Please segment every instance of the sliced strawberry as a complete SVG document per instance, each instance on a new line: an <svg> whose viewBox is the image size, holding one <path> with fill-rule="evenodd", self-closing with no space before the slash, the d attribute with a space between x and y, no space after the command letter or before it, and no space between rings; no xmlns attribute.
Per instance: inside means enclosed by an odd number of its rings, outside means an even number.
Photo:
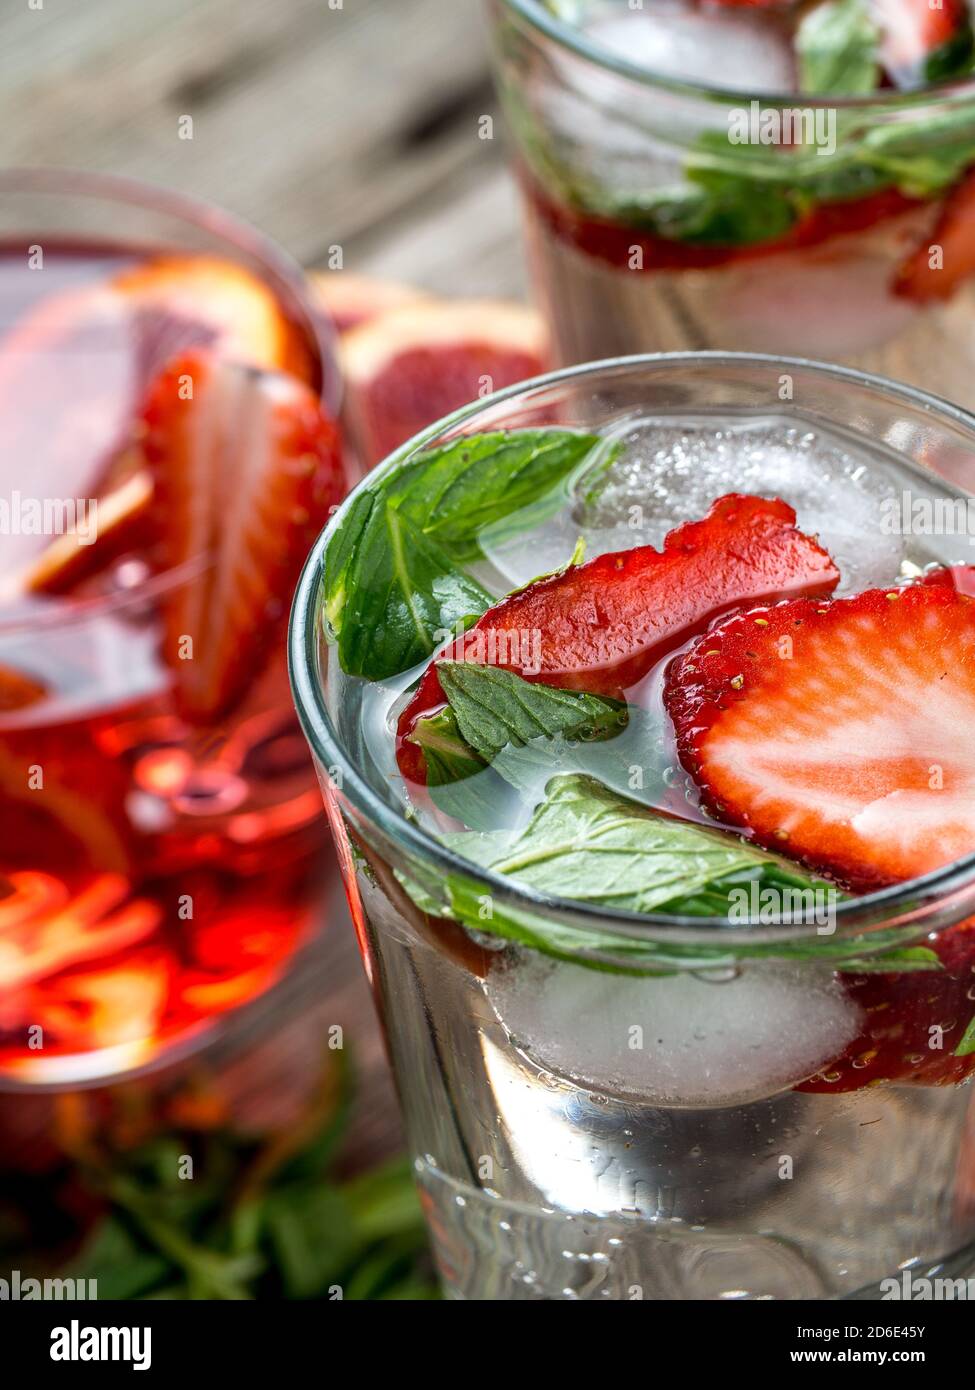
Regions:
<svg viewBox="0 0 975 1390"><path fill-rule="evenodd" d="M347 392L346 406L348 425L364 466L372 467L416 433L478 397L539 374L546 366L547 338L541 319L526 306L485 301L419 302L379 314L346 335L340 348Z"/></svg>
<svg viewBox="0 0 975 1390"><path fill-rule="evenodd" d="M972 50L972 32L966 0L870 0L870 10L881 32L880 61L896 85L903 88L920 87L958 71Z"/></svg>
<svg viewBox="0 0 975 1390"><path fill-rule="evenodd" d="M529 586L497 603L450 651L438 653L438 659L485 661L510 669L530 680L617 697L645 676L657 661L720 614L738 606L805 593L829 594L840 578L827 552L795 527L795 511L783 501L731 494L716 501L702 521L683 524L668 535L660 551L648 546L606 555ZM423 782L422 752L407 738L417 720L445 702L434 665L430 666L400 720L398 753L401 769L413 781Z"/></svg>
<svg viewBox="0 0 975 1390"><path fill-rule="evenodd" d="M225 713L256 679L288 609L293 587L309 545L344 492L338 435L313 392L291 376L258 370L195 351L173 361L155 384L145 410L145 456L155 478L154 512L162 532L160 563L167 570L187 563L203 567L169 592L165 607L165 655L174 675L178 707L188 719L205 722Z"/></svg>
<svg viewBox="0 0 975 1390"><path fill-rule="evenodd" d="M921 303L950 298L960 285L975 272L975 170L971 170L947 196L934 229L900 264L893 282L894 293Z"/></svg>
<svg viewBox="0 0 975 1390"><path fill-rule="evenodd" d="M844 987L859 1007L863 1021L861 1031L840 1056L796 1089L815 1092L846 1092L884 1081L942 1086L961 1082L975 1071L975 1051L961 1056L954 1055L975 1013L975 923L968 922L943 933L928 946L938 955L944 970L907 973L843 975Z"/></svg>
<svg viewBox="0 0 975 1390"><path fill-rule="evenodd" d="M724 820L748 828L760 842L836 876L855 889L867 890L927 873L975 851L975 753L963 731L975 725L975 601L943 582L890 591L878 590L826 603L801 600L734 616L713 629L671 665L664 699L675 725L681 761L696 780L708 805Z"/></svg>
<svg viewBox="0 0 975 1390"><path fill-rule="evenodd" d="M740 245L712 245L660 236L626 222L598 216L556 201L522 168L521 179L526 196L551 232L581 252L630 274L714 268L797 251L858 233L922 207L922 201L891 187L861 198L812 204L787 233L768 240ZM633 272L633 247L640 248L642 272Z"/></svg>
<svg viewBox="0 0 975 1390"><path fill-rule="evenodd" d="M975 566L957 565L949 567L941 567L927 573L920 582L929 586L947 587L971 598L975 598Z"/></svg>

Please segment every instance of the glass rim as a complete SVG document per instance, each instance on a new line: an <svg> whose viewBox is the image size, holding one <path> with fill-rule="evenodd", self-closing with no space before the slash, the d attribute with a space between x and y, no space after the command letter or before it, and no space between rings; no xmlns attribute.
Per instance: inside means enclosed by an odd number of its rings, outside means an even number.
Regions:
<svg viewBox="0 0 975 1390"><path fill-rule="evenodd" d="M815 938L825 943L897 924L898 919L926 907L950 904L952 896L975 888L975 853L920 877L835 904L836 929L827 939L812 924L784 922L730 926L726 918L639 913L593 905L540 892L466 860L377 793L352 761L335 729L316 671L320 647L319 604L324 548L358 493L422 448L507 401L595 374L682 366L764 366L796 369L855 387L868 387L962 428L975 439L975 416L943 398L874 374L804 358L740 352L704 351L628 355L562 368L499 390L450 414L408 440L360 480L316 540L304 564L291 608L288 637L289 675L299 720L317 761L326 769L338 768L342 796L395 848L404 847L444 874L457 874L485 885L492 898L521 910L556 917L591 933L705 946L761 945Z"/></svg>
<svg viewBox="0 0 975 1390"><path fill-rule="evenodd" d="M151 211L156 210L211 234L215 239L250 256L282 284L295 302L322 366L321 398L332 416L338 418L341 402L341 375L338 363L338 335L327 307L314 301L309 280L299 263L269 237L246 220L206 200L138 178L62 166L16 166L0 169L0 196L17 194L87 198L109 204L121 203ZM174 586L199 571L199 561L192 561L178 569L146 577L120 593L77 599L67 595L57 596L43 612L0 614L0 634L55 629L91 619L102 613L114 613Z"/></svg>
<svg viewBox="0 0 975 1390"><path fill-rule="evenodd" d="M587 34L546 9L541 0L496 0L520 17L538 33L579 57L641 86L665 90L676 94L738 105L753 100L770 107L792 106L799 102L808 109L833 109L839 111L892 111L911 110L941 99L975 99L975 75L913 90L882 89L865 96L817 96L799 91L790 93L738 90L690 82L648 70L592 40Z"/></svg>

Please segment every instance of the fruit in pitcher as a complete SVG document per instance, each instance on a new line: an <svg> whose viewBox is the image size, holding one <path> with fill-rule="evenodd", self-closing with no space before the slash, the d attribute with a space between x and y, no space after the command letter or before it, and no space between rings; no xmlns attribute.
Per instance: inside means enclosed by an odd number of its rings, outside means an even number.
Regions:
<svg viewBox="0 0 975 1390"><path fill-rule="evenodd" d="M288 609L293 586L309 546L345 490L337 430L310 389L292 377L192 352L173 361L153 386L144 413L144 452L154 479L153 513L160 536L159 565L165 571L188 564L187 582L171 588L165 602L165 655L174 675L178 707L189 720L216 719L235 704L257 677Z"/></svg>
<svg viewBox="0 0 975 1390"><path fill-rule="evenodd" d="M809 593L828 595L840 578L827 552L796 528L794 510L781 501L731 494L715 502L703 520L679 526L668 535L661 550L648 546L602 556L535 583L495 604L441 659L490 661L534 681L616 697L646 674L657 660L716 616L742 604ZM422 781L422 758L408 736L417 720L445 702L435 667L431 664L399 722L398 755L402 771L414 781ZM521 633L539 633L537 671L519 658Z"/></svg>
<svg viewBox="0 0 975 1390"><path fill-rule="evenodd" d="M296 326L288 320L272 290L242 266L228 260L205 256L159 255L118 274L109 283L110 290L118 295L135 321L144 384L176 353L195 348L210 348L229 359L289 371L304 380L311 380L312 370L308 348Z"/></svg>
<svg viewBox="0 0 975 1390"><path fill-rule="evenodd" d="M547 342L544 328L536 313L520 305L477 301L428 302L409 305L382 313L350 332L341 343L341 356L347 391L346 408L352 436L364 465L371 468L408 439L442 417L480 397L543 372L546 366Z"/></svg>
<svg viewBox="0 0 975 1390"><path fill-rule="evenodd" d="M671 664L664 699L675 726L681 761L695 779L708 806L724 821L748 828L759 842L839 878L852 889L866 891L925 874L975 851L975 756L962 731L975 725L975 601L945 581L877 591L823 603L805 599L735 615L711 630Z"/></svg>
<svg viewBox="0 0 975 1390"><path fill-rule="evenodd" d="M152 478L147 470L140 469L111 491L99 498L91 518L93 526L91 540L81 541L77 531L70 531L54 538L22 578L22 588L31 593L63 594L103 571L124 555L139 551L150 541L151 529L149 523L153 490Z"/></svg>

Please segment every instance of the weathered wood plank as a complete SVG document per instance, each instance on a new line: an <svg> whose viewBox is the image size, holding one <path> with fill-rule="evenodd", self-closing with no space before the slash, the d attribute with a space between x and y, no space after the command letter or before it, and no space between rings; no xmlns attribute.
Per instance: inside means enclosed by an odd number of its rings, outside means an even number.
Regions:
<svg viewBox="0 0 975 1390"><path fill-rule="evenodd" d="M347 263L362 268L365 256L410 268L411 241L417 238L424 284L454 291L465 288L468 273L485 293L493 266L505 280L494 291L516 284L514 251L506 257L501 243L515 229L511 204L500 191L501 142L478 139L478 116L494 111L478 0L343 0L342 9L331 9L327 0L139 0L43 0L42 10L30 10L27 0L9 0L0 13L0 159L7 164L60 164L106 169L159 182L219 203L258 224L307 264L322 260L330 245L343 245ZM453 237L440 283L436 283L437 222L455 197L444 227ZM179 139L179 117L192 116L193 139ZM504 223L477 229L486 207ZM471 254L466 272L464 243L471 240Z"/></svg>

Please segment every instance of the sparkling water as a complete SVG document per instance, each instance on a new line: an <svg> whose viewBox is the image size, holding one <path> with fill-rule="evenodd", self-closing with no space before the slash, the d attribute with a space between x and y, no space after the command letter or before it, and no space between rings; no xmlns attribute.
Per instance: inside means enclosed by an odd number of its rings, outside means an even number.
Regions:
<svg viewBox="0 0 975 1390"><path fill-rule="evenodd" d="M465 932L416 910L392 867L366 850L355 881L368 965L387 1003L384 1020L441 1271L450 1296L481 1299L724 1299L876 1297L878 1281L905 1267L955 1274L970 1272L975 1231L975 1114L971 1088L888 1085L830 1094L794 1090L811 1076L829 1077L829 1065L861 1031L861 1006L827 966L766 962L660 977L610 975ZM904 581L935 561L970 561L969 538L902 536L883 523L903 496L955 499L951 486L879 442L870 445L797 414L760 418L643 414L618 420L565 488L557 512L527 533L484 535L480 576L498 595L568 561L581 535L588 557L638 544L660 544L670 529L703 513L729 490L782 497L837 559L846 592ZM369 687L338 675L333 662L327 695L355 759L380 792L407 798L392 752L396 720L420 669ZM673 756L660 711L649 736L664 786ZM584 770L593 750L583 746L575 755ZM422 807L409 812L437 829Z"/></svg>

